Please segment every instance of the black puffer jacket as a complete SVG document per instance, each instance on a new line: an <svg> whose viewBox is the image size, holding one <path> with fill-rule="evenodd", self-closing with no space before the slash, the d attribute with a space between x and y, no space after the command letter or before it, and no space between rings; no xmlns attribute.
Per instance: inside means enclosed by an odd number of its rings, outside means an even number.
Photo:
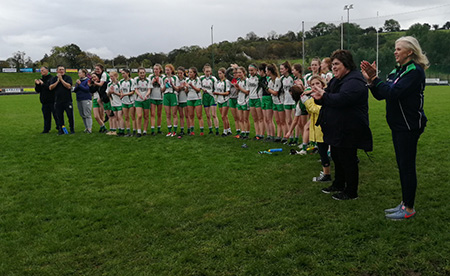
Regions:
<svg viewBox="0 0 450 276"><path fill-rule="evenodd" d="M368 90L364 79L361 73L355 70L350 72L341 79L333 78L330 82L321 100L316 101L317 104L322 105L317 123L322 127L324 142L335 147L356 148L371 152L373 147L372 136L369 126L368 109Z"/></svg>

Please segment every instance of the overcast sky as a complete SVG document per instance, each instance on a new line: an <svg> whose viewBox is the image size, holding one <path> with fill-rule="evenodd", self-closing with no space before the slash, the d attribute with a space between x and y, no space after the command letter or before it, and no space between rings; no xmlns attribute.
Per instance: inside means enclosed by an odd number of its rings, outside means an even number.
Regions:
<svg viewBox="0 0 450 276"><path fill-rule="evenodd" d="M352 1L330 0L313 1L287 0L274 1L270 0L249 1L241 0L191 0L187 1L175 0L166 1L142 0L90 0L63 1L51 0L0 0L0 60L4 60L12 56L14 52L23 51L34 60L42 59L45 53L49 54L52 47L76 43L82 50L97 54L102 58L110 59L120 54L130 57L149 52L162 52L167 53L174 49L186 46L197 45L204 47L211 43L211 25L214 26L214 42L234 41L252 31L258 35L266 37L269 32L274 31L279 34L283 34L290 30L297 32L302 30L302 21L305 21L305 31L322 21L338 25L342 18L347 21L347 12L343 9L346 4L354 4L350 14L350 22L356 23L364 28L370 26L382 26L385 20L392 18L400 22L401 28L406 29L416 22L442 25L450 19L450 4L448 0L412 0L408 1L394 0L382 0L378 1L368 0ZM380 16L377 21L377 10Z"/></svg>

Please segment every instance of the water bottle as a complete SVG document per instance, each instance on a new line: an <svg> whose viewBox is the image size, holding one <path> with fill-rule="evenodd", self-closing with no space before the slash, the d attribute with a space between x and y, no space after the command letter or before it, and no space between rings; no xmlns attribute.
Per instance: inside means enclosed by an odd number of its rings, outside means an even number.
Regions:
<svg viewBox="0 0 450 276"><path fill-rule="evenodd" d="M68 130L67 129L63 124L62 129L64 133L64 134L68 134Z"/></svg>
<svg viewBox="0 0 450 276"><path fill-rule="evenodd" d="M272 152L281 152L284 150L281 148L273 148L275 149L270 149L267 151Z"/></svg>

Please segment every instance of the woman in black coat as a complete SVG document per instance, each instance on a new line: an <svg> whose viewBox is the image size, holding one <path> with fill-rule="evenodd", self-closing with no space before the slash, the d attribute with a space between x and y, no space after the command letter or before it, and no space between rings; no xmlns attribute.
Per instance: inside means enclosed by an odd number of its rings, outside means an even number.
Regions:
<svg viewBox="0 0 450 276"><path fill-rule="evenodd" d="M372 151L372 135L369 127L368 110L368 91L365 80L360 72L358 72L352 56L350 52L346 50L336 50L331 57L334 77L325 90L313 88L312 94L317 104L322 105L317 124L321 126L324 136L324 142L331 146L331 154L335 167L335 179L330 187L324 188L321 191L328 194L334 193L332 197L337 200L346 200L358 198L358 191L359 173L357 153L357 149L368 151Z"/></svg>

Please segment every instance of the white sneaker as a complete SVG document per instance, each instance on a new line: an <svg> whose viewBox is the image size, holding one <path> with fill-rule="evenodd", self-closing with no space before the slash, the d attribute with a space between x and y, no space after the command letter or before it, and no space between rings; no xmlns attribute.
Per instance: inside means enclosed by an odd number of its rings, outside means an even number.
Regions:
<svg viewBox="0 0 450 276"><path fill-rule="evenodd" d="M307 153L307 151L302 149L303 150L296 152L301 155L306 155Z"/></svg>
<svg viewBox="0 0 450 276"><path fill-rule="evenodd" d="M166 136L167 137L172 137L173 135L173 134L169 132Z"/></svg>

